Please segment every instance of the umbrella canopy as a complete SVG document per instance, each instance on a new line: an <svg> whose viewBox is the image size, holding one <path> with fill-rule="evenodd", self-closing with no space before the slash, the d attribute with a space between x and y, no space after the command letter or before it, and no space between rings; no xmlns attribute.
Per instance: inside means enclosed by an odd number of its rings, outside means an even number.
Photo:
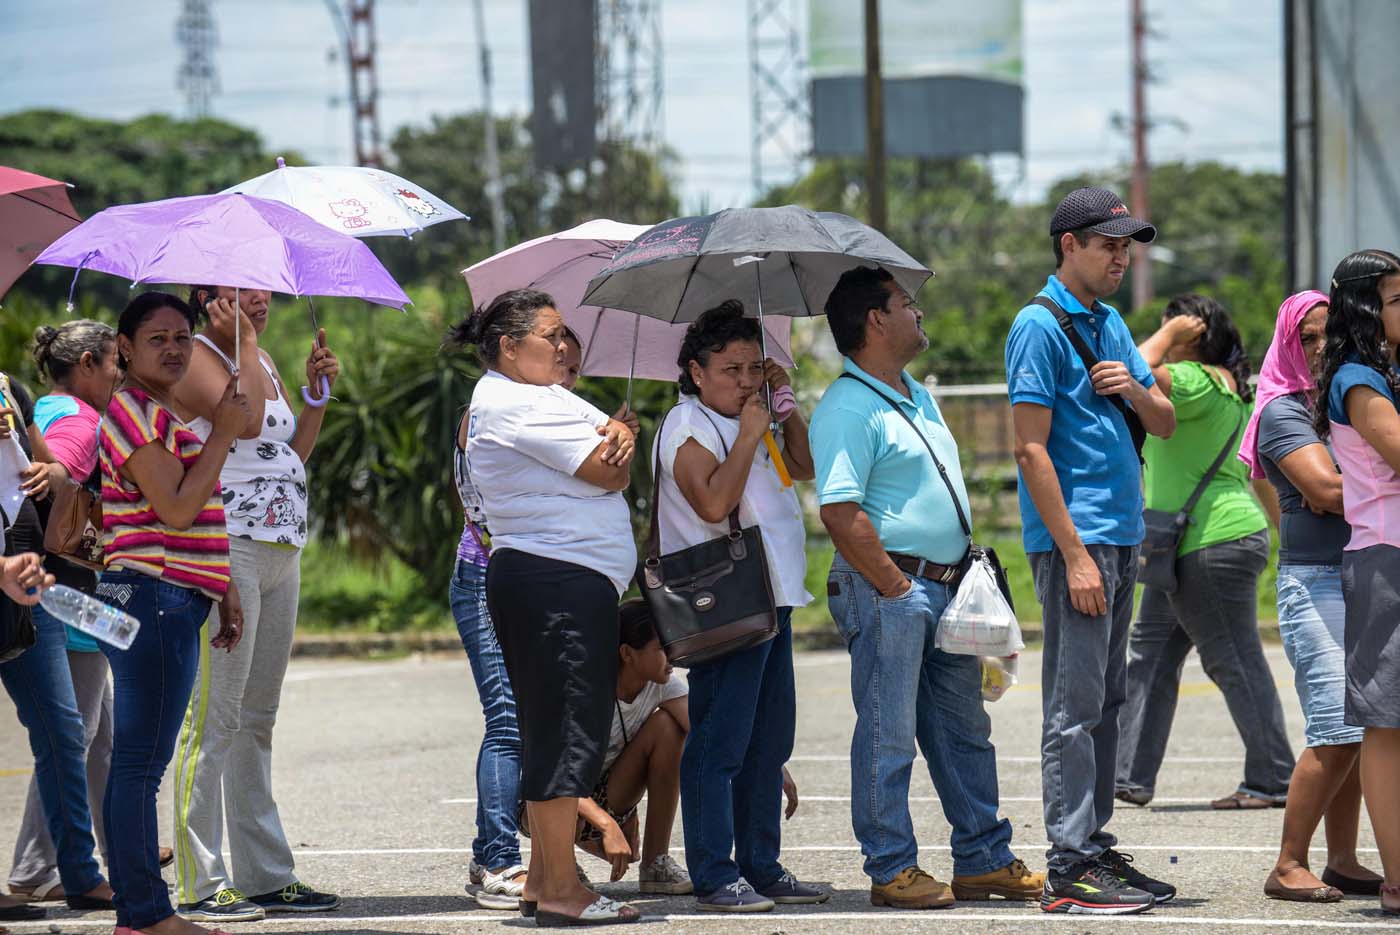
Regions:
<svg viewBox="0 0 1400 935"><path fill-rule="evenodd" d="M468 216L427 190L396 175L379 169L354 166L323 166L287 167L279 156L276 169L228 188L222 194L241 193L280 202L293 207L334 230L357 237L388 235L409 236L431 225L450 220L469 220Z"/></svg>
<svg viewBox="0 0 1400 935"><path fill-rule="evenodd" d="M360 241L332 230L282 203L240 194L176 198L108 208L92 216L48 247L34 262L103 272L139 283L217 284L231 287L263 289L296 296L335 296L360 298L370 302L401 309L411 301L371 251Z"/></svg>
<svg viewBox="0 0 1400 935"><path fill-rule="evenodd" d="M584 350L580 373L587 376L623 377L675 381L678 371L676 360L687 325L675 325L629 311L580 305L588 282L648 227L600 219L517 245L462 271L476 305L484 305L511 289L532 288L551 294L566 324L579 336ZM790 321L778 319L764 323L772 357L784 366L791 366Z"/></svg>
<svg viewBox="0 0 1400 935"><path fill-rule="evenodd" d="M855 265L882 266L913 296L933 273L877 231L846 215L786 207L727 209L710 215L675 219L659 224L638 237L590 282L582 301L586 304L624 309L671 322L689 322L724 299L736 298L763 315L804 316L819 314L840 275ZM734 261L752 256L762 257L752 272Z"/></svg>
<svg viewBox="0 0 1400 935"><path fill-rule="evenodd" d="M56 239L79 224L81 220L70 202L64 182L0 165L0 297L4 294L40 253Z"/></svg>

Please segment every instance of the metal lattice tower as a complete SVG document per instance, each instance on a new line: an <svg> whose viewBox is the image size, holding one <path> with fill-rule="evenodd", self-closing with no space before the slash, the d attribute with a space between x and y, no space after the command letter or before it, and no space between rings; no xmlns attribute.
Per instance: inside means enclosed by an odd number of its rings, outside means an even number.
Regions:
<svg viewBox="0 0 1400 935"><path fill-rule="evenodd" d="M664 134L662 101L664 86L661 22L661 0L597 0L595 32L596 66L596 96L598 107L598 135L601 140L629 140L647 151L660 149Z"/></svg>
<svg viewBox="0 0 1400 935"><path fill-rule="evenodd" d="M804 173L810 158L810 106L800 29L802 5L798 0L748 0L748 35L750 66L751 120L751 174L755 195L761 195L770 184L793 181Z"/></svg>
<svg viewBox="0 0 1400 935"><path fill-rule="evenodd" d="M347 45L350 72L352 119L356 164L381 167L383 162L380 127L377 108L378 90L375 62L374 0L348 0L349 18Z"/></svg>
<svg viewBox="0 0 1400 935"><path fill-rule="evenodd" d="M181 10L176 22L175 35L185 54L177 70L176 86L185 96L188 117L196 118L205 116L209 113L211 98L220 89L212 51L218 43L217 27L211 12L209 0L182 0Z"/></svg>

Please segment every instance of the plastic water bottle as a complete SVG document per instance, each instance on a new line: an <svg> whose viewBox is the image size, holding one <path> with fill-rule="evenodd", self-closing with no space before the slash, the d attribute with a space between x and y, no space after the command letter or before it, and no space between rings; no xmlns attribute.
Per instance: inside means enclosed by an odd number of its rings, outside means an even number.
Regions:
<svg viewBox="0 0 1400 935"><path fill-rule="evenodd" d="M129 648L140 626L139 620L100 599L64 585L55 585L45 590L40 597L40 605L56 618L90 636L123 650Z"/></svg>

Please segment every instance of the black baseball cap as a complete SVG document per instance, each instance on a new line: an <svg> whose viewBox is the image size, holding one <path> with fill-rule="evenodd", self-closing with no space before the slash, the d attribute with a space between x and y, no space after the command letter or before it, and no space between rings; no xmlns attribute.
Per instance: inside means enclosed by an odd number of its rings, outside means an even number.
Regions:
<svg viewBox="0 0 1400 935"><path fill-rule="evenodd" d="M1092 232L1111 237L1130 237L1138 242L1151 243L1156 237L1156 228L1148 221L1133 217L1125 203L1113 191L1100 187L1088 187L1074 190L1065 196L1053 213L1050 222L1050 232L1053 237L1068 231L1086 228Z"/></svg>

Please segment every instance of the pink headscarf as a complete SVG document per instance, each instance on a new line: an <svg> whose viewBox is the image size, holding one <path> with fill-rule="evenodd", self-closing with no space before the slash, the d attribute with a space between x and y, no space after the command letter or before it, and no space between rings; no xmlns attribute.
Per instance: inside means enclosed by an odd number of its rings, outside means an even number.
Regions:
<svg viewBox="0 0 1400 935"><path fill-rule="evenodd" d="M1263 479L1265 475L1260 465L1256 449L1258 424L1265 405L1280 397L1313 389L1315 385L1299 335L1302 321L1314 307L1329 302L1329 295L1310 289L1288 297L1279 307L1274 338L1264 358L1256 386L1254 408L1244 433L1238 457L1251 468L1251 479Z"/></svg>

